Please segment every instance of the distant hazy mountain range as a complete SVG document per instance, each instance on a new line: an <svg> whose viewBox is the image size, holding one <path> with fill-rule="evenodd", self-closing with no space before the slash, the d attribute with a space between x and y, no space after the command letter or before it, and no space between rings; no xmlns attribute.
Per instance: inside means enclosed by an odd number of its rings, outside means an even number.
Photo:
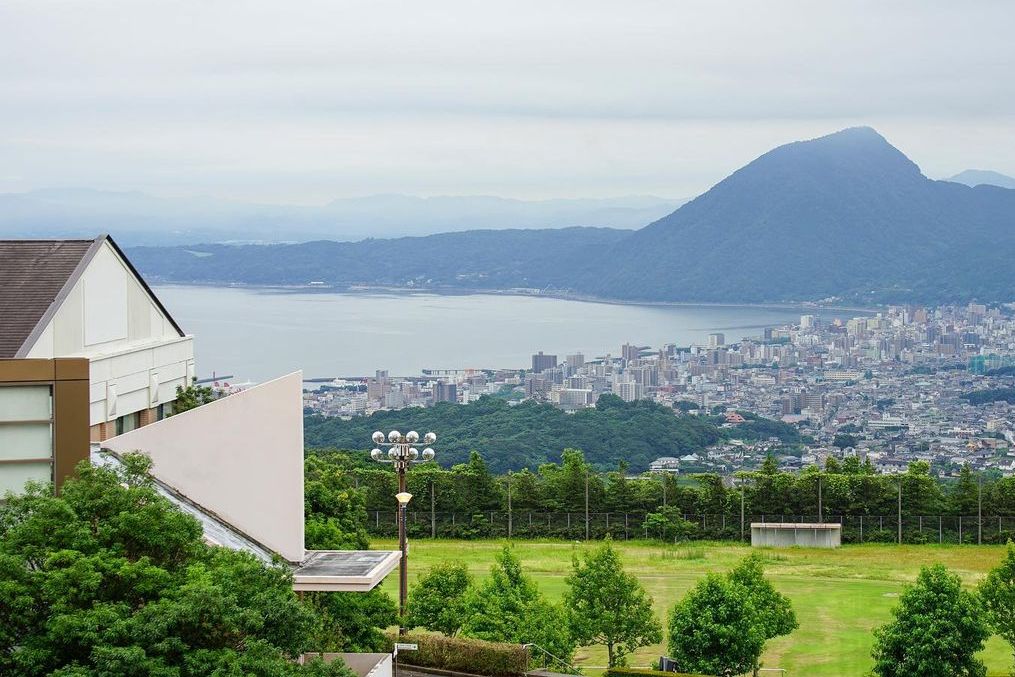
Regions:
<svg viewBox="0 0 1015 677"><path fill-rule="evenodd" d="M109 192L81 189L59 189L0 195L0 237L93 237L100 232L110 232L123 244L167 245L200 242L293 242L323 239L354 241L369 237L399 237L475 229L544 228L583 226L634 229L669 213L685 201L644 196L599 199L563 199L528 201L482 196L456 196L423 198L401 195L381 195L335 200L321 207L250 204L208 198L164 199L136 192Z"/></svg>
<svg viewBox="0 0 1015 677"><path fill-rule="evenodd" d="M847 303L980 301L1015 301L1015 191L989 185L970 186L925 178L916 165L871 128L853 128L813 140L787 144L766 153L672 213L637 231L585 228L549 230L487 230L351 243L327 242L266 246L193 245L169 248L133 248L129 253L145 274L159 281L304 285L316 280L341 289L362 284L432 289L487 289L524 288L634 301L758 302L834 300Z"/></svg>
<svg viewBox="0 0 1015 677"><path fill-rule="evenodd" d="M1011 189L1015 189L1015 178L994 171L969 169L947 179L949 181L960 183L970 186L985 185L991 185Z"/></svg>

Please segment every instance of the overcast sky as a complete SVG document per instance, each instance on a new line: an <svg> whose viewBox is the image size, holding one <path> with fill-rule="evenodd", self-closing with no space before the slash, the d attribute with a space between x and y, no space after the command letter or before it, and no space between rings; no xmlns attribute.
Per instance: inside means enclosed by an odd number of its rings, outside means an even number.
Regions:
<svg viewBox="0 0 1015 677"><path fill-rule="evenodd" d="M974 166L1015 175L1015 2L932 1L614 1L495 0L386 2L211 0L48 2L44 0L1 0L0 5L0 193L59 186L142 191L169 196L202 194L246 200L305 203L372 193L483 194L523 197L693 196L774 145L859 124L872 125L936 179Z"/></svg>

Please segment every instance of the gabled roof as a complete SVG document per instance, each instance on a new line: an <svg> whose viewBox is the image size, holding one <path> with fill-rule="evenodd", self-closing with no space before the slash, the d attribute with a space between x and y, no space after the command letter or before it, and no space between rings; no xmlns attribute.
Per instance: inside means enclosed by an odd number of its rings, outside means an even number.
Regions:
<svg viewBox="0 0 1015 677"><path fill-rule="evenodd" d="M63 299L67 296L103 243L108 242L138 280L149 296L181 336L185 334L110 236L102 234L93 240L0 240L0 359L23 357L52 318Z"/></svg>

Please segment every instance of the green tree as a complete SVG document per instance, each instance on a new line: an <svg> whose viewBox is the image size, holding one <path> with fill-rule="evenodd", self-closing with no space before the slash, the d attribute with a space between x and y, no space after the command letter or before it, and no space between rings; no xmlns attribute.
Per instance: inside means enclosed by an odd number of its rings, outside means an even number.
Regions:
<svg viewBox="0 0 1015 677"><path fill-rule="evenodd" d="M217 399L216 393L211 387L199 385L195 383L184 388L181 386L177 386L176 391L176 398L173 403L171 415L178 414L198 407L211 402Z"/></svg>
<svg viewBox="0 0 1015 677"><path fill-rule="evenodd" d="M833 445L838 448L843 449L850 447L856 447L858 443L858 440L853 434L839 433L834 436Z"/></svg>
<svg viewBox="0 0 1015 677"><path fill-rule="evenodd" d="M148 472L151 461L141 455L126 455L123 469L80 464L77 477L68 480L57 497L48 485L30 484L22 495L8 494L0 511L0 672L12 675L163 675L248 674L252 675L351 674L341 665L304 667L292 659L311 649L321 622L310 606L300 602L292 590L293 576L287 567L266 565L250 554L205 545L199 522L177 510L155 490Z"/></svg>
<svg viewBox="0 0 1015 677"><path fill-rule="evenodd" d="M976 657L989 634L983 613L974 595L962 589L959 577L949 572L943 565L935 564L921 569L916 582L902 593L899 603L892 611L893 620L876 630L872 654L875 662L874 673L880 677L908 677L914 675L925 677L972 677L986 675L985 666Z"/></svg>
<svg viewBox="0 0 1015 677"><path fill-rule="evenodd" d="M335 454L323 455L309 455L305 460L305 480L304 487L305 509L305 539L307 548L325 550L348 549L367 549L369 544L366 528L366 512L363 494L352 486L352 476L342 466Z"/></svg>
<svg viewBox="0 0 1015 677"><path fill-rule="evenodd" d="M640 647L654 644L662 640L662 628L652 609L652 601L636 577L625 572L617 552L609 540L592 552L586 552L580 560L576 553L573 557L573 569L566 581L568 588L564 595L564 606L567 611L572 637L581 645L602 644L607 647L609 669L626 663L626 656Z"/></svg>
<svg viewBox="0 0 1015 677"><path fill-rule="evenodd" d="M799 626L789 598L775 590L774 586L764 576L763 561L759 555L753 554L745 558L727 574L730 581L746 589L757 617L757 624L761 629L765 640L789 634Z"/></svg>
<svg viewBox="0 0 1015 677"><path fill-rule="evenodd" d="M1015 653L1015 545L1009 541L1005 557L997 567L991 570L986 578L979 586L978 590L986 615L987 620L994 632L1004 638Z"/></svg>
<svg viewBox="0 0 1015 677"><path fill-rule="evenodd" d="M367 592L321 592L309 593L307 598L321 616L321 629L317 643L318 650L345 652L384 652L388 650L388 644L382 629L398 624L398 609L392 597L377 587Z"/></svg>
<svg viewBox="0 0 1015 677"><path fill-rule="evenodd" d="M497 556L489 578L480 585L472 588L466 602L467 618L461 629L461 635L489 641L535 644L563 662L570 663L576 644L568 630L567 618L562 608L549 602L543 597L534 581L524 573L520 561L509 546L505 546Z"/></svg>
<svg viewBox="0 0 1015 677"><path fill-rule="evenodd" d="M442 562L430 568L425 574L420 576L417 582L409 592L407 626L412 627L423 627L432 631L438 631L448 636L453 636L458 633L466 619L466 605L467 595L473 583L472 577L464 563L458 562Z"/></svg>
<svg viewBox="0 0 1015 677"><path fill-rule="evenodd" d="M977 514L979 495L979 490L977 478L973 476L969 464L964 464L961 469L958 480L953 487L949 495L949 500L952 510L955 514L968 516Z"/></svg>
<svg viewBox="0 0 1015 677"><path fill-rule="evenodd" d="M668 621L668 652L680 671L722 676L739 675L752 671L758 666L765 640L763 629L756 621L752 604L747 589L732 582L729 577L718 574L707 574L671 610Z"/></svg>

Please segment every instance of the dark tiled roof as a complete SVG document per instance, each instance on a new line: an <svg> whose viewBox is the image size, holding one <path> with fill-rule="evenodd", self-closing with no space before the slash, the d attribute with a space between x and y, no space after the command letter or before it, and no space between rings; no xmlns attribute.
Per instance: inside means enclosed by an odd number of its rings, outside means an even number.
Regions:
<svg viewBox="0 0 1015 677"><path fill-rule="evenodd" d="M67 284L90 249L98 241L92 240L0 240L0 358L13 358L28 338Z"/></svg>

